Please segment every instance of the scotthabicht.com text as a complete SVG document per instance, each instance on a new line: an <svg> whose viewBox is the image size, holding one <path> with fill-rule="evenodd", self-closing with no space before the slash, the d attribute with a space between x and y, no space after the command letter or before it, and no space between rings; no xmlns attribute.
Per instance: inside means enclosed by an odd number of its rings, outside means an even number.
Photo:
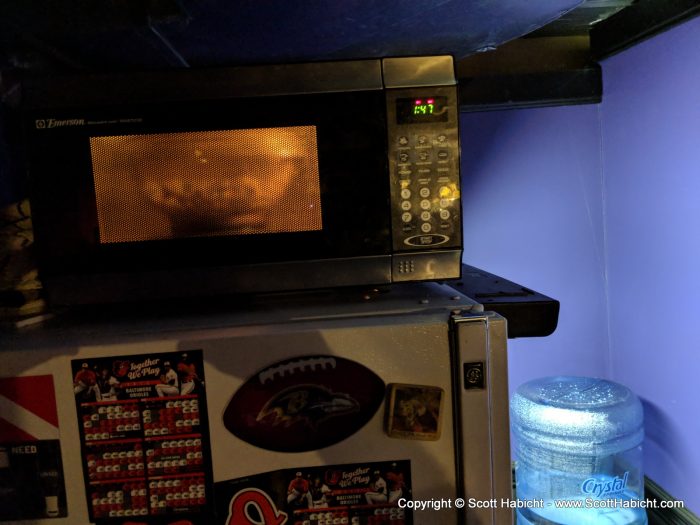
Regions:
<svg viewBox="0 0 700 525"><path fill-rule="evenodd" d="M591 509L614 508L643 508L647 509L684 508L684 502L679 500L667 501L663 500L607 499L596 499L592 498L578 499L545 500L541 499L524 500L503 498L499 499L479 500L474 498L464 499L460 498L454 499L447 498L423 500L400 498L397 503L400 508L407 508L419 511L438 511L444 509L487 509L506 508L515 509L522 508L541 509L553 507L559 509Z"/></svg>

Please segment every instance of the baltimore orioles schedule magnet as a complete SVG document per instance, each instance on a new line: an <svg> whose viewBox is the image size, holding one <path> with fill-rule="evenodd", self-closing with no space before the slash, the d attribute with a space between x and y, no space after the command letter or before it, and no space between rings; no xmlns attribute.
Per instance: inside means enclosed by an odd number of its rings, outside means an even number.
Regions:
<svg viewBox="0 0 700 525"><path fill-rule="evenodd" d="M413 517L411 509L399 507L400 498L412 499L411 464L409 460L362 462L350 464L301 467L281 470L215 483L219 525L334 525L339 524L358 525L362 524L413 525Z"/></svg>
<svg viewBox="0 0 700 525"><path fill-rule="evenodd" d="M202 525L211 523L213 518L212 474L202 352L192 351L78 359L72 361L73 385L80 428L84 475L90 518L97 523L147 525L168 525L175 524Z"/></svg>

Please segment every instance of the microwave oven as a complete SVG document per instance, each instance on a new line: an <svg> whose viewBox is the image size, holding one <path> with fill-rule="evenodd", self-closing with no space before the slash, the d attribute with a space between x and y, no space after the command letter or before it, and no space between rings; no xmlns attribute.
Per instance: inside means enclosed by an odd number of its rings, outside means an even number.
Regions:
<svg viewBox="0 0 700 525"><path fill-rule="evenodd" d="M58 304L81 304L217 294L266 292L460 278L462 246L459 169L458 101L452 56L431 56L294 64L96 74L36 79L24 84L23 101L33 220L40 272L51 302Z"/></svg>

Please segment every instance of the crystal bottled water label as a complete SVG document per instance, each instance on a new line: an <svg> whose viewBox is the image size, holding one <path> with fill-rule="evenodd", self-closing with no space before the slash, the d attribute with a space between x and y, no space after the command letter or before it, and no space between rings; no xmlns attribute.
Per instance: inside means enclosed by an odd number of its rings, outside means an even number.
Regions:
<svg viewBox="0 0 700 525"><path fill-rule="evenodd" d="M616 476L611 478L606 476L596 476L588 478L581 484L581 492L585 495L601 499L605 497L611 497L623 494L626 490L629 477L629 471L627 471L620 477Z"/></svg>
<svg viewBox="0 0 700 525"><path fill-rule="evenodd" d="M530 446L524 448L517 442L513 444L517 459L516 474L517 496L522 499L550 499L589 498L598 499L619 498L627 494L630 498L643 499L643 474L641 470L642 450L640 446L609 456L575 456L568 453L558 454L548 453L551 460L548 466L543 465L543 457L538 457L532 462L532 455L543 453Z"/></svg>

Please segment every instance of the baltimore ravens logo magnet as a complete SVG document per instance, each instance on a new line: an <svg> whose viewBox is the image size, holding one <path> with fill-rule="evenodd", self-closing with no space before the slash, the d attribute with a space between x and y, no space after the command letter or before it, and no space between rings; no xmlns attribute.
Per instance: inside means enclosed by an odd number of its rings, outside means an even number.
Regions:
<svg viewBox="0 0 700 525"><path fill-rule="evenodd" d="M255 420L260 421L271 417L273 426L281 424L286 428L297 422L305 422L309 428L314 429L322 422L331 417L344 415L359 410L360 406L358 402L347 394L337 394L323 386L311 384L290 387L274 396L263 408Z"/></svg>
<svg viewBox="0 0 700 525"><path fill-rule="evenodd" d="M259 372L240 387L231 400L224 413L224 424L228 430L241 439L253 445L274 451L299 452L318 449L337 443L355 433L372 418L384 400L385 384L375 373L359 363L335 356L310 356L292 359L276 363Z"/></svg>

